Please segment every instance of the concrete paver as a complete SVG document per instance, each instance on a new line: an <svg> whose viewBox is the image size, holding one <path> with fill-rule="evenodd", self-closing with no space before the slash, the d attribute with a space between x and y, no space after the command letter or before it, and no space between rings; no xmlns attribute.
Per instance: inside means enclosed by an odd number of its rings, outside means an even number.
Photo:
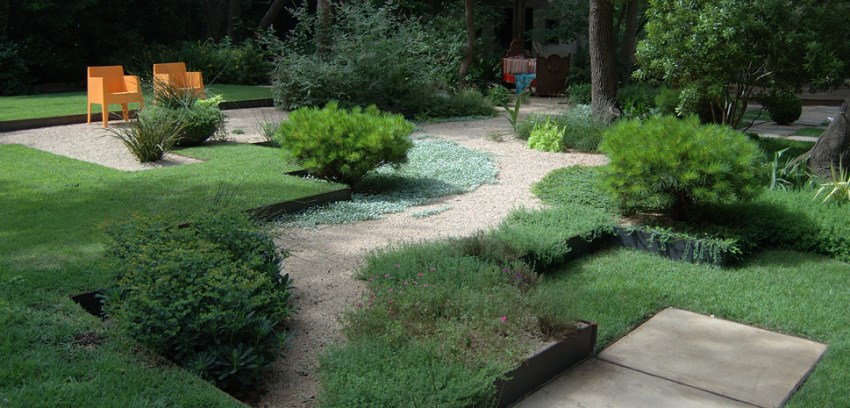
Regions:
<svg viewBox="0 0 850 408"><path fill-rule="evenodd" d="M715 408L726 407L752 407L752 406L685 385L680 384L623 367L597 359L591 359L574 368L514 406L518 408L641 407L666 408L697 407Z"/></svg>
<svg viewBox="0 0 850 408"><path fill-rule="evenodd" d="M825 351L826 345L808 340L776 333L732 322L671 308L661 312L599 354L600 359L738 400L765 407L781 406L802 382Z"/></svg>

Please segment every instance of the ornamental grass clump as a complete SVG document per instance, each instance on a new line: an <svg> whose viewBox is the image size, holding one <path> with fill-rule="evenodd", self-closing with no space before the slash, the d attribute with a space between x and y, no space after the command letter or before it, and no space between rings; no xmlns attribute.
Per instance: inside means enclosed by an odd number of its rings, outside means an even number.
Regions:
<svg viewBox="0 0 850 408"><path fill-rule="evenodd" d="M700 125L698 119L693 116L681 120L671 116L663 116L639 120L635 119L620 122L606 131L600 149L609 156L610 162L604 178L604 184L617 201L621 209L628 212L663 212L675 219L684 218L689 207L700 204L717 204L749 199L759 191L759 171L763 157L757 145L743 134L725 126L715 125Z"/></svg>
<svg viewBox="0 0 850 408"><path fill-rule="evenodd" d="M323 109L311 108L301 108L291 113L288 120L282 123L276 134L277 139L281 146L299 160L306 170L314 176L351 185L363 178L367 173L383 165L397 165L407 162L407 151L414 145L408 136L413 130L414 126L400 115L382 113L374 105L363 109L357 106L351 110L341 109L336 102L330 102Z"/></svg>
<svg viewBox="0 0 850 408"><path fill-rule="evenodd" d="M162 219L136 218L111 226L108 232L112 239L107 248L117 285L105 293L104 309L123 333L154 351L226 390L238 390L257 385L280 353L285 334L279 331L277 325L288 316L289 278L279 275L279 264L284 256L276 249L271 237L241 213L208 212L191 218L187 224L179 224Z"/></svg>
<svg viewBox="0 0 850 408"><path fill-rule="evenodd" d="M130 121L127 127L116 129L107 129L113 136L121 141L139 162L154 162L162 159L166 153L172 149L177 141L179 133L184 126L169 118L154 119L144 115L140 115L135 119Z"/></svg>

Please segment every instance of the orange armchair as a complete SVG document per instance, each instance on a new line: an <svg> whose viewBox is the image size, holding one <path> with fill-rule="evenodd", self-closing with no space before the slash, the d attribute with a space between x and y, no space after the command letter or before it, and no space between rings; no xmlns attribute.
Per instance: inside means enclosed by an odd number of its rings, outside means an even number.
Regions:
<svg viewBox="0 0 850 408"><path fill-rule="evenodd" d="M187 72L185 63L181 62L175 63L166 63L154 64L153 68L154 78L154 101L156 101L157 95L164 91L166 87L179 92L194 92L194 95L202 99L205 99L204 86L201 72Z"/></svg>
<svg viewBox="0 0 850 408"><path fill-rule="evenodd" d="M128 104L134 102L139 103L140 109L144 107L144 102L138 77L124 75L123 66L97 66L88 68L87 82L88 90L88 110L87 123L91 123L92 104L101 104L103 127L108 128L109 104L121 104L124 121L129 121Z"/></svg>

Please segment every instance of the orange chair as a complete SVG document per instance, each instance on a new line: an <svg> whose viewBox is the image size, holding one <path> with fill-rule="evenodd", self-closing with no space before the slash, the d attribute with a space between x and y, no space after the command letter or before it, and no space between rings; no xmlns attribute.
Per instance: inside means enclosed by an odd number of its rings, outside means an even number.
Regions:
<svg viewBox="0 0 850 408"><path fill-rule="evenodd" d="M138 102L141 110L144 106L144 102L138 77L124 75L123 66L97 66L88 68L88 75L87 79L88 87L88 112L87 123L91 123L92 104L101 104L103 127L108 128L109 104L121 104L124 121L129 120L128 109L128 103Z"/></svg>
<svg viewBox="0 0 850 408"><path fill-rule="evenodd" d="M163 88L167 87L178 92L194 92L194 95L202 99L205 99L204 86L201 72L187 72L185 63L181 62L175 63L166 63L154 64L153 68L154 78L154 100L156 101L157 94L163 92Z"/></svg>

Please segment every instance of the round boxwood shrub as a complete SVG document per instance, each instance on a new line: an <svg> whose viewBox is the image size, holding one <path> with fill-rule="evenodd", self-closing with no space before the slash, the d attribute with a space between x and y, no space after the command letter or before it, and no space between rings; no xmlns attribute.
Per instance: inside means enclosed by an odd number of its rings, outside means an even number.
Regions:
<svg viewBox="0 0 850 408"><path fill-rule="evenodd" d="M770 119L780 125L788 125L799 119L802 113L802 105L800 99L791 92L771 95L764 102L769 113Z"/></svg>
<svg viewBox="0 0 850 408"><path fill-rule="evenodd" d="M278 332L276 325L288 315L289 280L279 275L279 265L282 255L276 251L271 237L243 215L219 212L200 215L181 225L160 219L138 218L111 226L109 233L112 239L108 249L118 284L106 293L104 307L118 327L131 338L224 389L235 390L257 384L264 371L269 369L280 352L284 335Z"/></svg>
<svg viewBox="0 0 850 408"><path fill-rule="evenodd" d="M176 146L194 146L199 145L215 135L224 131L224 117L218 105L221 101L221 97L218 96L204 100L192 100L184 104L159 104L142 110L140 115L149 120L175 122L179 128Z"/></svg>
<svg viewBox="0 0 850 408"><path fill-rule="evenodd" d="M758 190L760 183L758 171L763 157L757 145L742 133L721 125L700 125L698 118L692 115L682 120L672 116L656 116L642 120L637 119L622 121L605 131L600 149L609 156L610 162L604 178L606 187L616 199L621 209L628 211L657 211L666 212L674 218L683 218L691 205L722 203L751 198Z"/></svg>
<svg viewBox="0 0 850 408"><path fill-rule="evenodd" d="M323 109L300 108L290 114L288 120L282 123L275 135L280 145L298 159L309 173L318 177L353 185L370 171L384 164L396 165L406 162L408 150L414 145L408 136L413 130L414 126L399 115L381 113L374 105L363 109L356 107L351 110L341 109L336 102L329 102Z"/></svg>

